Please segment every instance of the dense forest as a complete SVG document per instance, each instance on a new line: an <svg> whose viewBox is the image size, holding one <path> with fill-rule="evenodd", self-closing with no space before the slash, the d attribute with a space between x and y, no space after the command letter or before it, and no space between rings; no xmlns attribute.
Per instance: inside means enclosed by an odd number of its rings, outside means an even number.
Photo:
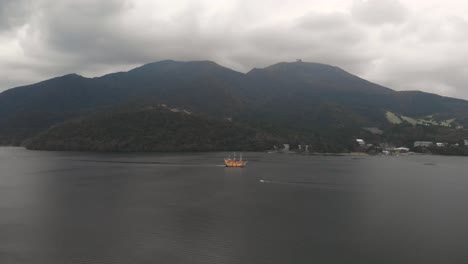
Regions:
<svg viewBox="0 0 468 264"><path fill-rule="evenodd" d="M26 142L27 149L67 150L116 151L199 151L232 150L254 151L265 150L279 144L280 140L265 132L242 124L199 117L184 113L176 113L156 107L129 111L119 111L100 114L83 119L75 120L56 125Z"/></svg>

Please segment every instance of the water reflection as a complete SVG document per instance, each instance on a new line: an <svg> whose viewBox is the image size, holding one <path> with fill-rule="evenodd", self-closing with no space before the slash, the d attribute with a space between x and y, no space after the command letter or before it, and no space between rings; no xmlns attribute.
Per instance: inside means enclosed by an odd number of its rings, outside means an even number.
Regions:
<svg viewBox="0 0 468 264"><path fill-rule="evenodd" d="M463 263L465 259L465 242L468 238L468 210L463 206L467 196L468 183L462 172L466 169L465 159L434 157L372 157L357 159L346 157L314 157L250 153L246 155L250 161L247 168L226 168L222 166L223 153L193 154L101 154L37 152L0 148L0 263L297 263Z"/></svg>

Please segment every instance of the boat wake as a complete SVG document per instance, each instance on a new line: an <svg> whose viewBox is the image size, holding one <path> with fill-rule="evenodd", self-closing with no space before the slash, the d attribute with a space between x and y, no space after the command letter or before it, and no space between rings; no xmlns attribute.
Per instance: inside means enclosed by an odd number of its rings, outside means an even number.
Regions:
<svg viewBox="0 0 468 264"><path fill-rule="evenodd" d="M319 189L339 190L352 191L368 191L368 189L363 185L343 184L335 183L313 182L286 182L278 181L264 180L263 179L259 180L260 183L269 184L283 185L296 186L301 186L314 188Z"/></svg>

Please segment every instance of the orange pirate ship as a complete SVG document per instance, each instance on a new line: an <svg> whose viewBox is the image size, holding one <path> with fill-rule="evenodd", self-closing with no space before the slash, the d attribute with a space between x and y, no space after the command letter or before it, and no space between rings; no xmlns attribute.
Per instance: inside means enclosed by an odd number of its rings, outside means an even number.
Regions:
<svg viewBox="0 0 468 264"><path fill-rule="evenodd" d="M226 167L245 167L247 163L247 161L243 161L242 156L242 154L240 154L240 159L238 160L236 160L236 156L234 152L234 158L228 157L230 158L225 158L224 161Z"/></svg>

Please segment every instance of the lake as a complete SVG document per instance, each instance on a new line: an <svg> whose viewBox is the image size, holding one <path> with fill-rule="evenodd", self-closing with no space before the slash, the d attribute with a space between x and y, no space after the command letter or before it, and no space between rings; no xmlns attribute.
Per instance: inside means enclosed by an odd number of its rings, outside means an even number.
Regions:
<svg viewBox="0 0 468 264"><path fill-rule="evenodd" d="M420 156L391 157L311 156L258 153L244 153L244 158L249 160L247 168L226 168L222 166L225 153L109 154L29 151L21 148L6 148L0 148L0 263L10 264L23 263L223 263L326 263L468 263L468 159L460 157Z"/></svg>

